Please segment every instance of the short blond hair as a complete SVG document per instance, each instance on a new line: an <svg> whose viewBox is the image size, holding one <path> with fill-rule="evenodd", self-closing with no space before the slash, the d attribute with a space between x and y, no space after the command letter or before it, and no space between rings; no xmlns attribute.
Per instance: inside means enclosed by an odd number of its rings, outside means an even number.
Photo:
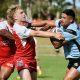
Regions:
<svg viewBox="0 0 80 80"><path fill-rule="evenodd" d="M21 5L20 7L17 3L16 5L12 5L8 8L7 12L7 16L11 18L13 18L13 16L15 12L17 9L21 9Z"/></svg>

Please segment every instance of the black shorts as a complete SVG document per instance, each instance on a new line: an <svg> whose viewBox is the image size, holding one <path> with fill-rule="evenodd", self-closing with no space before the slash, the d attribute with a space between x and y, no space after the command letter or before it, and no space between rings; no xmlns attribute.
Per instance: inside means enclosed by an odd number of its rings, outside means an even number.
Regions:
<svg viewBox="0 0 80 80"><path fill-rule="evenodd" d="M67 59L69 60L69 62L67 68L69 69L73 67L76 69L80 66L80 58L74 58L76 59L72 58Z"/></svg>

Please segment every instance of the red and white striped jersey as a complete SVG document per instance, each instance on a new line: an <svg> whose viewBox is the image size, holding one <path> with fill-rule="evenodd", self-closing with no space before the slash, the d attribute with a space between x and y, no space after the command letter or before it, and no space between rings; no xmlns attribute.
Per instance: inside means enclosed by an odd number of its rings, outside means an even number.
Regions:
<svg viewBox="0 0 80 80"><path fill-rule="evenodd" d="M10 41L9 39L3 36L0 36L0 57L3 57L4 58L12 56L15 52L16 48L15 43ZM0 22L0 30L3 29L5 29L11 32L12 27L10 26L9 25L7 21L4 21Z"/></svg>
<svg viewBox="0 0 80 80"><path fill-rule="evenodd" d="M20 24L15 23L13 27L13 34L15 39L17 50L15 56L15 57L19 57L19 56L23 57L27 57L25 58L28 59L35 58L35 42L33 38L34 37L29 37L29 36L31 29L28 29L24 26L18 25Z"/></svg>

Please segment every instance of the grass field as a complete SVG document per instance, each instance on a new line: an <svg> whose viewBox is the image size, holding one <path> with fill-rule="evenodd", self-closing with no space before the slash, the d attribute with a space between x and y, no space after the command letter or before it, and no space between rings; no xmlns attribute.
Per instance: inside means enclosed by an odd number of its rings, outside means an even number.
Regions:
<svg viewBox="0 0 80 80"><path fill-rule="evenodd" d="M54 49L50 43L49 39L47 39L37 38L38 42L38 51L37 51L39 59L39 65L41 66L42 70L42 75L37 77L39 78L36 80L63 80L64 75L66 70L67 62L64 57L63 53L61 53L62 51L58 54L54 51L57 51L55 50ZM20 80L18 79L17 78L17 74L18 76L16 69L14 72L8 80Z"/></svg>

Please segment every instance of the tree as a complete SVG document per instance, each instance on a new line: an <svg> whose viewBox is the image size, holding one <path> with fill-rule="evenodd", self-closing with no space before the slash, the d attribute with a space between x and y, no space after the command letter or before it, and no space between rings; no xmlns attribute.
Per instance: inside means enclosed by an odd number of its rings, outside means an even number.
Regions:
<svg viewBox="0 0 80 80"><path fill-rule="evenodd" d="M77 10L76 9L76 0L73 0L73 9Z"/></svg>
<svg viewBox="0 0 80 80"><path fill-rule="evenodd" d="M56 17L57 16L58 19L60 15L60 14L62 11L64 9L72 5L70 2L66 2L65 0L53 0L52 4L53 3L54 3L53 6L54 4L54 9L55 9L57 13Z"/></svg>
<svg viewBox="0 0 80 80"><path fill-rule="evenodd" d="M6 12L9 6L12 4L16 3L16 0L0 0L0 17L6 17Z"/></svg>

